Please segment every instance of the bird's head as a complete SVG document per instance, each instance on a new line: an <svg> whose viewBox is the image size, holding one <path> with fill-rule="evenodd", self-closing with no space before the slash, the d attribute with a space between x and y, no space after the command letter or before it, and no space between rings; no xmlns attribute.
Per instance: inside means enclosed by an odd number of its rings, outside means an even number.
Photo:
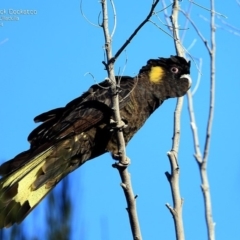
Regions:
<svg viewBox="0 0 240 240"><path fill-rule="evenodd" d="M185 58L177 56L171 56L170 58L166 58L152 59L148 60L147 65L142 68L139 73L141 75L148 79L149 82L153 88L153 91L160 91L161 97L165 99L175 97L180 97L184 95L188 90L191 86L190 67L190 61L187 62Z"/></svg>

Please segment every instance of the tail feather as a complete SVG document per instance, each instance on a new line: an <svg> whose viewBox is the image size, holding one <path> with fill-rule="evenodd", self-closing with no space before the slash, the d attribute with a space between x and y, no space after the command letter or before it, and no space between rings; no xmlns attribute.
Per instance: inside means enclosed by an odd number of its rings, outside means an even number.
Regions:
<svg viewBox="0 0 240 240"><path fill-rule="evenodd" d="M8 227L15 223L20 223L38 204L59 181L69 173L76 169L91 157L91 151L93 144L90 136L86 133L81 133L62 140L57 143L53 144L49 148L49 144L35 149L31 149L16 156L15 158L0 166L0 172L3 176L0 180L0 228Z"/></svg>
<svg viewBox="0 0 240 240"><path fill-rule="evenodd" d="M37 189L33 190L32 188L32 184L35 180L37 176L37 172L41 169L45 162L47 157L54 151L50 148L41 154L31 159L27 164L23 165L19 168L3 177L0 181L0 228L7 227L11 226L12 224L21 222L34 208L51 189L52 188L47 188L43 185Z"/></svg>
<svg viewBox="0 0 240 240"><path fill-rule="evenodd" d="M26 159L31 159L31 157L30 150L23 152L14 157L15 158L8 161L4 163L0 166L0 175L3 177L10 174L10 172L14 172L15 170L20 168L23 164L26 164Z"/></svg>
<svg viewBox="0 0 240 240"><path fill-rule="evenodd" d="M36 168L40 165L42 166L44 163L45 158L52 153L51 149L48 149L42 153L38 155L32 159L28 163L24 165L24 164L11 173L7 175L0 180L0 186L3 188L10 186L17 182L18 182L22 179L24 180L22 181L27 181L28 178L31 181L33 178L30 178L26 176L28 175L31 177L32 177L33 173L35 174L35 173L34 169ZM37 168L39 169L41 167Z"/></svg>

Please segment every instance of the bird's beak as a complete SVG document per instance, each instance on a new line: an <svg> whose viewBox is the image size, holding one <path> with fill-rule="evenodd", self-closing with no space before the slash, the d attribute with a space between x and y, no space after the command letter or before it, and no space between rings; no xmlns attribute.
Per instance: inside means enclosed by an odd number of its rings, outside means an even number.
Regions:
<svg viewBox="0 0 240 240"><path fill-rule="evenodd" d="M180 79L184 78L188 80L188 90L190 88L192 84L192 80L190 74L183 74L180 78Z"/></svg>

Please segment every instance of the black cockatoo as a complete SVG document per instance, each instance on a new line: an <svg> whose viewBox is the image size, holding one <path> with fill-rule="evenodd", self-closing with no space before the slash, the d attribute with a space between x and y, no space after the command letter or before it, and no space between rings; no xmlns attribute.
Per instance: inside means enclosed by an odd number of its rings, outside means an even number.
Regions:
<svg viewBox="0 0 240 240"><path fill-rule="evenodd" d="M87 161L107 152L118 155L118 147L116 133L111 127L112 111L110 82L106 80L98 84L91 86L89 90L63 107L52 110L37 116L34 121L43 123L30 133L28 140L31 145L29 150L21 153L14 158L6 162L0 166L0 173L2 177L0 180L0 228L8 227L16 223L20 223L59 181L68 174L79 167ZM154 111L168 98L181 97L187 92L191 85L190 70L190 60L188 63L183 57L173 56L169 58L150 59L147 63L147 65L141 68L137 76L133 77L124 76L116 77L119 87L120 114L127 127L123 129L126 145Z"/></svg>

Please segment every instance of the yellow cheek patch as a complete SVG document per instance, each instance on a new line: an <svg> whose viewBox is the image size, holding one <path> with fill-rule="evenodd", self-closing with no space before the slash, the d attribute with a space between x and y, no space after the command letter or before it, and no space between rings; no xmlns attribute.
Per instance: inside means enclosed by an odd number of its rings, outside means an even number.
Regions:
<svg viewBox="0 0 240 240"><path fill-rule="evenodd" d="M159 83L163 77L164 76L164 72L163 68L162 68L158 66L154 67L152 67L149 74L150 81L154 83Z"/></svg>

